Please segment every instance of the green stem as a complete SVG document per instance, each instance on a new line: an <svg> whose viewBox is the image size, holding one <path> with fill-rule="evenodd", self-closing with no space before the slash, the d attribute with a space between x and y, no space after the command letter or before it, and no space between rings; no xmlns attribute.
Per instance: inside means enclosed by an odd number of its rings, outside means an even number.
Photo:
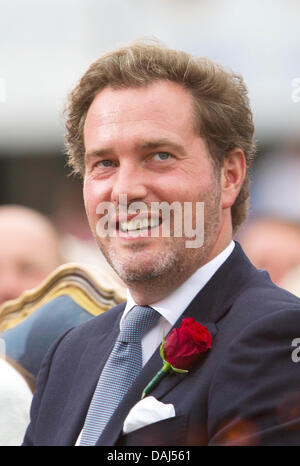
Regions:
<svg viewBox="0 0 300 466"><path fill-rule="evenodd" d="M157 373L154 377L145 388L143 391L142 395L142 399L150 393L154 388L161 380L166 374L170 369L171 367L170 363L166 362L165 362L163 366Z"/></svg>

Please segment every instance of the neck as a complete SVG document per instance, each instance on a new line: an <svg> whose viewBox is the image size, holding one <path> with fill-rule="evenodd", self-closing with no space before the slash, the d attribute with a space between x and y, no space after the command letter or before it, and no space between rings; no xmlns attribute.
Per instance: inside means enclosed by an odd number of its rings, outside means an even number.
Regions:
<svg viewBox="0 0 300 466"><path fill-rule="evenodd" d="M145 282L133 283L128 284L128 287L133 298L136 303L140 305L150 305L163 299L170 294L186 280L179 280L176 282L173 280L167 280L163 277L159 277ZM187 280L190 277L186 277ZM162 282L164 284L162 287Z"/></svg>
<svg viewBox="0 0 300 466"><path fill-rule="evenodd" d="M199 269L219 255L231 242L232 238L230 238L224 247L216 248L214 247L210 252L205 261L200 264L196 264L195 266L188 269L177 270L178 273L172 273L165 277L159 277L149 280L131 283L127 283L131 295L136 303L140 305L150 305L167 297L187 280Z"/></svg>

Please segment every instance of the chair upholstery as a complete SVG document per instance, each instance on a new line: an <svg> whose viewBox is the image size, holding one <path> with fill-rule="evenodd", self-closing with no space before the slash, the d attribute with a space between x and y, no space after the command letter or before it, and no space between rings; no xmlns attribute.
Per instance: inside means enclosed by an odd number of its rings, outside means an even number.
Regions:
<svg viewBox="0 0 300 466"><path fill-rule="evenodd" d="M21 366L34 377L37 375L42 360L51 344L67 330L88 320L125 300L125 288L119 283L114 281L108 276L101 276L98 270L93 272L82 265L74 264L66 264L57 268L38 288L23 293L18 299L6 302L0 308L0 337L5 347L5 354Z"/></svg>

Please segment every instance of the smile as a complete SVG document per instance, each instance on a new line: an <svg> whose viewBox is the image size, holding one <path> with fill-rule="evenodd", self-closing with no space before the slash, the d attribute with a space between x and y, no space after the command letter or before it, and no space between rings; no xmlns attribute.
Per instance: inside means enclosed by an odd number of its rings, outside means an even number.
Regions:
<svg viewBox="0 0 300 466"><path fill-rule="evenodd" d="M122 232L130 232L135 231L148 230L159 226L160 224L160 218L154 218L150 217L152 218L143 218L145 219L134 218L129 221L125 221L119 222L119 230Z"/></svg>

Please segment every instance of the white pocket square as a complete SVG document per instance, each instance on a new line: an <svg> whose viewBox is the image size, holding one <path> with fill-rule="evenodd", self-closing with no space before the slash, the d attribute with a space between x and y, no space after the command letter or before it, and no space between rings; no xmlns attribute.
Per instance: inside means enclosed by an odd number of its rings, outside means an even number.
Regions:
<svg viewBox="0 0 300 466"><path fill-rule="evenodd" d="M129 412L127 417L124 422L123 429L123 434L128 434L131 432L140 428L159 421L170 418L175 416L175 410L173 404L165 404L159 401L152 396L148 396L136 403Z"/></svg>

